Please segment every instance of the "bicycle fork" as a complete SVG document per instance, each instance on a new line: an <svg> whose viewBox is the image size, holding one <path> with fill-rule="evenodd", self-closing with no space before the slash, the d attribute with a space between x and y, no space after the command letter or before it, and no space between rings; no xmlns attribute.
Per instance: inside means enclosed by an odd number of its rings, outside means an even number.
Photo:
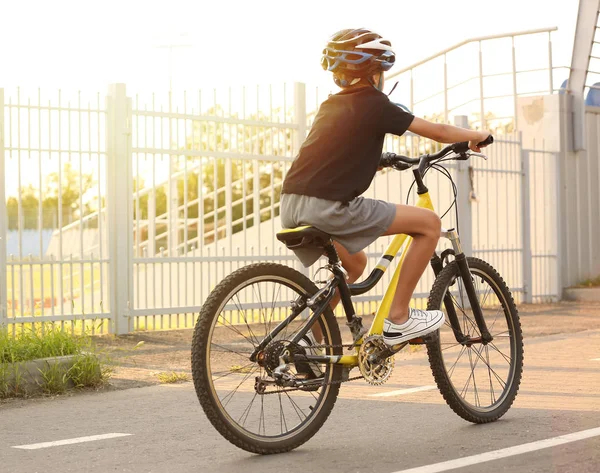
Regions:
<svg viewBox="0 0 600 473"><path fill-rule="evenodd" d="M458 318L452 298L449 292L444 296L444 303L449 320L454 332L457 342L462 344L473 343L481 343L486 344L494 340L489 332L483 316L470 270L468 265L467 258L462 249L458 233L454 228L441 232L441 237L449 239L452 245L454 251L455 261L459 270L459 274L462 279L475 320L481 334L481 339L472 339L463 333ZM443 268L442 261L435 252L430 262L436 276L440 273Z"/></svg>

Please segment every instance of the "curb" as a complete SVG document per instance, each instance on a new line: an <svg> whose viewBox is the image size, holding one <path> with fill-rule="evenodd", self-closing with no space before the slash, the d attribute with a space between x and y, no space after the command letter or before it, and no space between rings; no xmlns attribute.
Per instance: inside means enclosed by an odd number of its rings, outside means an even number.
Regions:
<svg viewBox="0 0 600 473"><path fill-rule="evenodd" d="M573 287L571 288L565 288L563 292L563 300L576 301L596 302L600 301L600 287L596 287L582 288Z"/></svg>
<svg viewBox="0 0 600 473"><path fill-rule="evenodd" d="M63 356L39 359L29 361L3 364L8 368L8 376L5 378L8 385L13 387L18 385L18 390L29 395L43 392L45 383L42 372L55 367L63 377L74 364L78 355ZM66 379L66 388L70 389L74 388L74 384L71 379Z"/></svg>

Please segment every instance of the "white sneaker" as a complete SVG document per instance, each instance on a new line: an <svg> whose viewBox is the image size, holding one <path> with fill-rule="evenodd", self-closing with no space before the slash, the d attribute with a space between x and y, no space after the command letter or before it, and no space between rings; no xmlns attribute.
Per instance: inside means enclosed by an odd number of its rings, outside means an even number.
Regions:
<svg viewBox="0 0 600 473"><path fill-rule="evenodd" d="M310 348L314 345L319 345L316 340L311 330L306 335L302 337L298 344L304 348L307 355L312 356L321 356L325 354L325 350L322 348ZM314 363L296 363L297 371L308 374L309 369L316 378L323 376L324 372L320 369L321 365Z"/></svg>
<svg viewBox="0 0 600 473"><path fill-rule="evenodd" d="M421 337L437 330L443 325L445 318L444 313L439 310L426 311L409 308L409 319L403 324L397 324L390 321L387 318L384 320L383 331L384 342L391 347L408 341L414 338Z"/></svg>

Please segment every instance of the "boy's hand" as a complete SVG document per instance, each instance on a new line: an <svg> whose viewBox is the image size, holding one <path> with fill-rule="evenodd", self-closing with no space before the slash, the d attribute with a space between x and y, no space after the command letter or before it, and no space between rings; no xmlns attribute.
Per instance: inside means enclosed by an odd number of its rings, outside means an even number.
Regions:
<svg viewBox="0 0 600 473"><path fill-rule="evenodd" d="M480 133L480 137L476 140L470 141L469 143L469 147L472 151L479 152L480 152L482 147L478 146L478 144L486 140L491 134L490 132L486 131L481 131L483 132L478 132Z"/></svg>

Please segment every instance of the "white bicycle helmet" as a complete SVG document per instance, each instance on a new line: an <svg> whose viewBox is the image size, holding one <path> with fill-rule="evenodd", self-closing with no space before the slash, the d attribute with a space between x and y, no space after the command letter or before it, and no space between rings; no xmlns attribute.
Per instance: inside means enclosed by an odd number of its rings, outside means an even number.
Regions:
<svg viewBox="0 0 600 473"><path fill-rule="evenodd" d="M347 86L363 78L371 78L375 73L389 70L394 65L395 57L390 41L385 39L381 35L366 29L360 28L358 29L345 29L336 33L331 37L323 51L321 62L323 69L334 73L334 81L341 86ZM351 81L337 77L338 73L351 79Z"/></svg>

